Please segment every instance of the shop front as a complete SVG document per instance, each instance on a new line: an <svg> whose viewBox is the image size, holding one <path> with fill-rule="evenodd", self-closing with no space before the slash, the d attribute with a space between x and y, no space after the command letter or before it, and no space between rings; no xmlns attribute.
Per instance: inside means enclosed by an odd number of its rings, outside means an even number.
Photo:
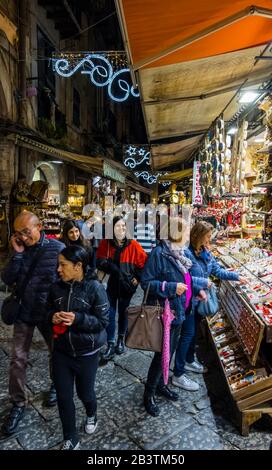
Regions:
<svg viewBox="0 0 272 470"><path fill-rule="evenodd" d="M42 221L46 234L51 237L59 237L63 220L67 218L81 219L83 206L91 201L92 179L94 175L102 173L102 163L101 159L78 154L62 150L38 141L23 135L9 136L20 148L20 172L21 176L13 187L11 197L10 223L12 224L16 215L24 209L30 210L36 213Z"/></svg>

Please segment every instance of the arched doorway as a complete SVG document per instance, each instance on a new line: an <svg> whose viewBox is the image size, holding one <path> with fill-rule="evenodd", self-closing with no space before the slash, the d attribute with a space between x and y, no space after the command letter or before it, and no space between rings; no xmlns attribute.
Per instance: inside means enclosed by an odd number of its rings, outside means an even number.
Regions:
<svg viewBox="0 0 272 470"><path fill-rule="evenodd" d="M50 202L59 203L60 197L60 192L59 177L58 168L54 165L48 162L43 161L37 163L33 176L32 181L40 181L47 182L49 186L48 189L48 201Z"/></svg>

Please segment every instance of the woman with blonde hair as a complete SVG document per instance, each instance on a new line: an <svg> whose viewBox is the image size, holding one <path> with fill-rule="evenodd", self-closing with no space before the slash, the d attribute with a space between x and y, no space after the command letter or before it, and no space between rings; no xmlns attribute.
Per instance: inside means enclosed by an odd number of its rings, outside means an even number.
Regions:
<svg viewBox="0 0 272 470"><path fill-rule="evenodd" d="M189 247L185 252L186 256L190 256L193 262L191 272L192 276L202 279L202 287L206 289L210 288L212 284L209 278L211 274L221 280L239 281L241 284L246 282L244 278L240 277L238 273L228 271L220 266L210 251L210 245L212 233L214 228L211 224L204 221L200 221L193 226L190 233L190 243ZM195 355L196 325L196 319L199 300L195 297L193 300L191 313L186 318L182 325L180 340L177 347L175 359L174 375L172 378L173 385L189 391L197 391L199 388L199 384L188 377L185 373L187 371L198 373L202 373L205 371L203 365L199 363Z"/></svg>
<svg viewBox="0 0 272 470"><path fill-rule="evenodd" d="M192 298L192 294L199 295L204 299L207 296L198 284L197 279L191 277L191 270L193 263L191 259L192 255L188 251L188 257L185 253L184 248L185 240L181 217L170 218L168 222L161 232L161 234L164 238L151 252L143 270L141 281L142 288L148 291L147 304L156 305L157 301L163 306L166 298L169 299L171 309L175 311L175 319L171 322L170 339L170 352L172 356L174 353L179 340L182 323L191 312ZM149 370L144 395L144 405L147 412L153 416L158 416L160 411L156 401L155 395L157 394L169 400L174 401L178 400L178 394L176 393L163 383L161 362L162 360L162 353L156 352L153 357Z"/></svg>

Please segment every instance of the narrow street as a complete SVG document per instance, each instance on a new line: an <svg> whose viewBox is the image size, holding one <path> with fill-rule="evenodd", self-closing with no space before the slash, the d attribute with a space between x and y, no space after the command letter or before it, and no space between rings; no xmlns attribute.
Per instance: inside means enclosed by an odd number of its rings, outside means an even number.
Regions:
<svg viewBox="0 0 272 470"><path fill-rule="evenodd" d="M267 416L253 426L249 436L243 438L230 421L229 400L215 358L206 340L202 338L200 342L200 359L206 358L209 370L204 379L202 375L190 374L200 385L200 391L190 392L175 388L181 399L177 402L167 402L159 398L161 409L160 417L154 418L148 415L142 405L143 389L152 353L128 350L123 356L117 356L105 366L98 368L96 386L98 402L98 426L94 435L89 436L82 431L85 414L80 401L76 399L77 416L82 450L153 450L226 450L245 449L268 450L271 439L271 420ZM50 409L43 407L43 399L49 384L47 349L37 333L32 345L27 374L28 379L29 403L25 417L20 423L16 434L7 438L1 435L0 450L14 450L57 449L63 439L57 408ZM1 387L0 394L0 419L2 420L9 407L8 398L8 368L11 343L10 338L12 330L1 323L0 328L1 345L0 350L1 365L0 372ZM142 294L139 288L133 299L134 303L139 303ZM210 394L207 393L207 384L209 384Z"/></svg>

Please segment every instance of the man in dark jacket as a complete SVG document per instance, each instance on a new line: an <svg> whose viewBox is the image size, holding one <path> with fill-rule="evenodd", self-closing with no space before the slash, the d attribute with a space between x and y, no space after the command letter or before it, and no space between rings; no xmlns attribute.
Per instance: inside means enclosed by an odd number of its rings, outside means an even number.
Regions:
<svg viewBox="0 0 272 470"><path fill-rule="evenodd" d="M14 252L2 274L2 280L9 286L15 285L21 300L21 307L18 320L14 323L12 356L10 365L9 388L10 399L13 406L2 427L2 432L8 435L13 434L24 414L27 399L25 391L27 361L34 330L36 326L44 338L51 352L52 341L50 328L47 319L46 304L50 285L57 280L57 269L58 255L65 245L55 239L47 239L42 231L42 224L36 215L28 211L24 211L16 217L14 224L15 232L12 236L10 242ZM52 383L47 406L53 406L56 402L55 390ZM27 286L23 286L27 275L28 279ZM36 261L33 266L34 257Z"/></svg>

